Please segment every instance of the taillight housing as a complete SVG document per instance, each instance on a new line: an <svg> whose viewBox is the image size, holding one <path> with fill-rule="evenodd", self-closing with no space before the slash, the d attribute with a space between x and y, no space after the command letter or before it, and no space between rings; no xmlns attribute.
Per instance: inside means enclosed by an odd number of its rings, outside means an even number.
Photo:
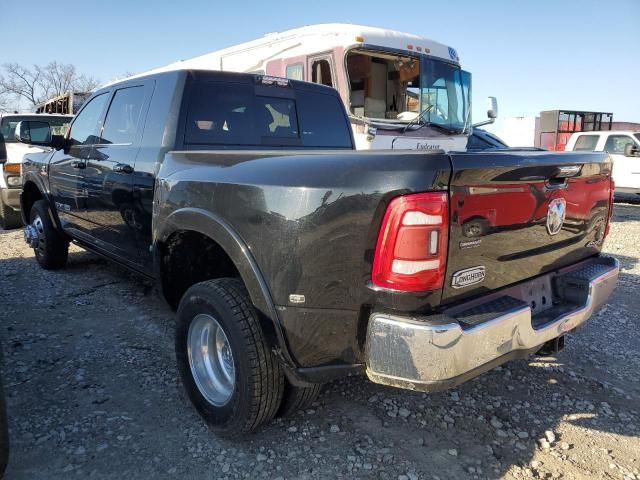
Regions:
<svg viewBox="0 0 640 480"><path fill-rule="evenodd" d="M393 199L388 206L383 219L377 242L372 271L372 283L377 286L400 291L428 291L442 288L446 269L449 220L448 195L444 192L428 192L401 196Z"/></svg>
<svg viewBox="0 0 640 480"><path fill-rule="evenodd" d="M611 220L613 212L614 204L614 199L615 183L612 177L610 180L609 207L607 220L603 240L607 237L610 231Z"/></svg>

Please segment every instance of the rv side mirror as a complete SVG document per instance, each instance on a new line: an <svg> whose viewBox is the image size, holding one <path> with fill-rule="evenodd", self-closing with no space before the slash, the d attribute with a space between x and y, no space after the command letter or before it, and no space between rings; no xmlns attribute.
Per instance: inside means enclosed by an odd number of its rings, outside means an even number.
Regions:
<svg viewBox="0 0 640 480"><path fill-rule="evenodd" d="M629 143L625 145L624 154L625 156L630 157L640 156L640 150L636 145L632 143Z"/></svg>
<svg viewBox="0 0 640 480"><path fill-rule="evenodd" d="M30 121L26 120L18 123L15 132L15 138L18 142L32 145L43 146L51 146L51 130L49 122L39 121Z"/></svg>
<svg viewBox="0 0 640 480"><path fill-rule="evenodd" d="M488 118L493 119L497 118L498 114L498 103L496 97L488 97L488 105L487 116Z"/></svg>
<svg viewBox="0 0 640 480"><path fill-rule="evenodd" d="M494 97L488 97L487 114L488 119L471 125L474 128L486 125L493 124L498 115L498 110L497 99Z"/></svg>

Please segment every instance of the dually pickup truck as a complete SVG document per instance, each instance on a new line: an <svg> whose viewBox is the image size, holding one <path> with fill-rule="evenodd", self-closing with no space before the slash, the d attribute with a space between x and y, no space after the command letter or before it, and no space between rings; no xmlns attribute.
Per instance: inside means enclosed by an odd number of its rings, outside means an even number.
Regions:
<svg viewBox="0 0 640 480"><path fill-rule="evenodd" d="M183 384L197 410L216 431L229 435L246 433L275 417L304 407L315 398L322 383L344 375L365 373L375 383L428 392L450 388L509 360L561 348L566 334L578 328L610 296L618 276L618 261L600 254L609 226L612 208L611 161L607 153L557 153L509 150L473 153L406 151L356 151L347 115L336 91L324 86L260 75L184 70L134 78L99 89L78 113L65 137L51 136L48 152L26 156L23 170L22 212L25 216L25 238L43 269L63 268L70 241L156 280L167 302L177 310L176 355Z"/></svg>

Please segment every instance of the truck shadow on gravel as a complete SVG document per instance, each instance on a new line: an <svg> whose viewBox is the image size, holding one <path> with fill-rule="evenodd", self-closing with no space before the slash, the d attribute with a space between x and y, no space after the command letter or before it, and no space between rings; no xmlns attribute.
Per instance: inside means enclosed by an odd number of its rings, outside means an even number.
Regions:
<svg viewBox="0 0 640 480"><path fill-rule="evenodd" d="M624 441L639 437L639 347L630 337L629 343L612 350L611 337L628 336L637 323L626 302L639 280L638 275L622 272L618 288L607 306L567 342L567 348L556 356L511 362L448 392L427 395L375 385L362 378L348 378L328 384L313 408L275 422L242 441L223 440L210 433L191 407L178 381L173 350L173 314L142 279L92 254L71 252L69 266L61 272L42 272L31 255L0 260L0 315L6 363L5 370L13 450L8 478L80 478L94 471L106 477L148 478L152 475L175 475L190 478L219 478L241 476L275 478L419 478L500 478L506 475L550 477L570 471L599 478L617 456L631 458L638 443ZM618 256L626 270L635 267L638 258Z"/></svg>

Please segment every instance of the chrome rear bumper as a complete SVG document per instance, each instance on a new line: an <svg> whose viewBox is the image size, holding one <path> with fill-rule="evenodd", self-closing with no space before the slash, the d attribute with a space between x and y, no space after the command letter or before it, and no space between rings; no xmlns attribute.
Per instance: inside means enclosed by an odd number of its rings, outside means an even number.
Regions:
<svg viewBox="0 0 640 480"><path fill-rule="evenodd" d="M615 286L619 271L619 262L612 257L596 257L537 279L515 286L432 316L418 317L399 316L374 312L369 319L366 349L366 373L373 382L420 391L440 391L459 384L511 359L525 357L539 349L542 345L579 327L607 300ZM553 292L553 306L533 315L530 303L518 299L519 292L533 284L540 285L541 280L550 282Z"/></svg>

